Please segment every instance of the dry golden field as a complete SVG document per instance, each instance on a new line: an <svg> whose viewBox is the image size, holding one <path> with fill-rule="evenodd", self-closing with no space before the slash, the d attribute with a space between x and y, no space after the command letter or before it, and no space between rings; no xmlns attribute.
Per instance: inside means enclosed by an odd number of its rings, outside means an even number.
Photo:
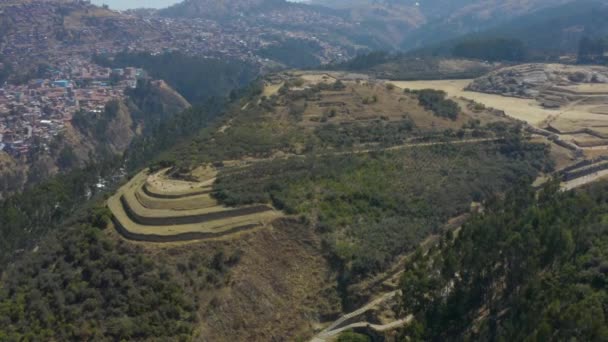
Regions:
<svg viewBox="0 0 608 342"><path fill-rule="evenodd" d="M489 107L504 111L507 116L527 123L538 128L543 128L551 127L561 132L566 133L588 129L601 134L608 134L608 115L602 114L607 111L607 106L600 103L588 104L584 101L577 101L557 109L543 108L540 103L534 99L510 97L494 94L483 93L464 90L472 80L439 80L437 81L402 81L393 83L402 89L409 89L416 90L429 88L443 90L452 97L469 99ZM572 142L582 142L581 147L587 147L585 141L592 141L605 144L604 139L592 138L587 135L576 133L564 135L563 138ZM575 87L583 91L600 93L605 91L608 87L604 84L584 84Z"/></svg>
<svg viewBox="0 0 608 342"><path fill-rule="evenodd" d="M120 189L108 201L108 206L114 217L114 223L119 232L124 236L135 240L157 242L170 242L205 239L219 237L252 229L258 227L267 225L275 219L281 216L281 213L268 206L255 206L235 208L231 208L220 205L216 200L212 198L210 193L193 195L191 190L209 186L214 181L215 173L205 169L197 168L193 173L202 177L200 182L186 181L168 178L166 169L151 175L144 171L138 174ZM155 189L158 193L146 193L143 187L153 181ZM168 195L180 196L175 198L163 198L157 196Z"/></svg>

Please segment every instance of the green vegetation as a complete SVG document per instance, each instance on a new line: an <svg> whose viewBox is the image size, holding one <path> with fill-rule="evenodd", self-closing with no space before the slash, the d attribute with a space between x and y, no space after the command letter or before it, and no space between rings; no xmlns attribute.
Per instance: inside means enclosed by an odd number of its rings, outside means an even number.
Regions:
<svg viewBox="0 0 608 342"><path fill-rule="evenodd" d="M429 89L420 90L414 91L418 98L420 105L426 109L432 111L436 116L456 120L460 112L460 108L458 104L452 100L446 98L447 95L444 91Z"/></svg>
<svg viewBox="0 0 608 342"><path fill-rule="evenodd" d="M12 71L12 67L10 63L8 63L3 59L5 58L0 57L0 85L2 85L8 80L11 75ZM2 37L0 35L0 42L2 41Z"/></svg>
<svg viewBox="0 0 608 342"><path fill-rule="evenodd" d="M579 48L580 40L586 36L592 38L599 38L608 36L608 23L605 19L608 15L608 8L601 1L587 0L578 0L536 11L499 24L491 28L487 26L478 28L475 33L468 34L461 38L449 31L458 33L459 27L452 28L437 26L433 27L435 23L430 23L419 29L416 33L420 42L426 46L410 53L424 59L428 57L449 56L460 51L454 49L459 45L466 48L463 52L465 56L477 58L484 56L492 58L505 58L509 60L521 61L520 56L526 61L560 61L560 57L567 54L574 55ZM438 36L444 36L440 41L433 38ZM492 46L496 47L498 53L491 51ZM507 50L510 45L515 53ZM452 22L457 26L462 24L458 22ZM450 40L445 39L450 36Z"/></svg>
<svg viewBox="0 0 608 342"><path fill-rule="evenodd" d="M57 164L61 170L70 170L77 166L78 158L75 153L72 147L66 145L60 152L57 160Z"/></svg>
<svg viewBox="0 0 608 342"><path fill-rule="evenodd" d="M338 337L337 342L371 342L371 340L368 336L356 333L351 331L341 333Z"/></svg>
<svg viewBox="0 0 608 342"><path fill-rule="evenodd" d="M93 141L103 144L108 142L111 138L108 134L108 129L114 119L118 116L121 109L121 103L117 100L112 100L105 105L104 111L100 113L96 113L79 110L74 114L72 122L75 128L76 128L82 133L93 139Z"/></svg>
<svg viewBox="0 0 608 342"><path fill-rule="evenodd" d="M607 50L608 52L608 38L602 38L594 39L587 37L583 37L579 43L578 58L578 63L599 63L608 61L604 55Z"/></svg>
<svg viewBox="0 0 608 342"><path fill-rule="evenodd" d="M200 58L188 56L180 53L170 53L159 55L152 55L144 53L121 53L111 58L96 56L95 61L102 65L110 67L126 67L133 66L142 68L149 73L152 78L164 80L191 103L196 104L201 104L213 97L225 98L233 89L244 87L256 77L256 72L252 66L240 61Z"/></svg>
<svg viewBox="0 0 608 342"><path fill-rule="evenodd" d="M458 43L452 50L452 55L457 57L493 61L508 61L517 62L525 60L527 52L523 42L515 39L497 38L487 38L483 39L472 39Z"/></svg>
<svg viewBox="0 0 608 342"><path fill-rule="evenodd" d="M307 68L316 66L320 63L319 59L315 56L316 53L320 53L322 50L318 43L311 41L300 39L286 39L286 40L276 45L269 46L259 51L260 56L281 62L287 66L293 68Z"/></svg>
<svg viewBox="0 0 608 342"><path fill-rule="evenodd" d="M174 93L170 90L163 87L157 86L149 80L145 79L139 79L135 89L128 89L127 92L128 99L126 103L132 118L135 123L141 123L144 129L143 134L148 134L151 128L155 127L170 119L175 115L185 110L188 105L179 95Z"/></svg>
<svg viewBox="0 0 608 342"><path fill-rule="evenodd" d="M374 67L387 62L391 61L394 57L386 52L380 51L376 51L365 54L360 54L346 62L336 65L327 66L328 69L333 70L340 69L344 70L359 71L363 71L368 70Z"/></svg>
<svg viewBox="0 0 608 342"><path fill-rule="evenodd" d="M468 210L471 201L478 201L506 188L517 179L532 177L547 164L545 147L514 140L506 143L462 146L439 145L392 152L299 158L258 163L247 169L222 172L215 186L217 200L230 205L261 203L271 203L277 208L292 214L303 215L311 222L316 222L334 256L343 266L344 281L349 282L363 275L380 271L390 264L395 256L412 248L431 232L436 232L447 219Z"/></svg>
<svg viewBox="0 0 608 342"><path fill-rule="evenodd" d="M20 265L15 271L15 277L8 277L0 293L0 340L16 341L33 339L54 340L84 340L106 338L118 340L140 340L149 338L176 337L187 340L192 333L195 308L181 288L175 283L170 273L141 255L131 254L126 247L104 237L99 230L83 225L57 241L55 246L45 248L43 255L37 255L31 260Z"/></svg>
<svg viewBox="0 0 608 342"><path fill-rule="evenodd" d="M135 138L128 149L125 154L126 164L129 170L134 171L147 163L156 159L160 153L182 142L187 141L203 129L213 125L223 106L223 104L216 101L209 101L206 106L196 107L188 109L178 114L175 114L171 119L158 122L156 125L152 124L147 126L149 133Z"/></svg>
<svg viewBox="0 0 608 342"><path fill-rule="evenodd" d="M95 186L100 177L105 178L113 174L120 164L120 160L110 160L99 164L89 165L81 170L73 171L64 175L57 176L20 194L12 196L0 202L0 248L0 265L4 265L6 261L10 260L16 250L30 248L46 233L62 226L66 219L70 218L87 201L87 192L90 191L92 195L99 192Z"/></svg>
<svg viewBox="0 0 608 342"><path fill-rule="evenodd" d="M364 144L376 143L382 146L391 146L403 144L410 138L414 136L414 131L415 126L411 120L406 117L403 121L395 122L390 122L379 120L373 122L369 124L355 123L344 125L329 124L318 127L315 131L315 136L321 141L321 146L328 147L349 148Z"/></svg>
<svg viewBox="0 0 608 342"><path fill-rule="evenodd" d="M608 341L608 299L606 274L608 270L607 182L601 183L584 190L562 193L554 181L537 194L527 186L517 186L505 196L487 201L485 210L465 225L455 238L447 233L440 248L424 256L420 252L407 267L401 281L403 292L403 312L416 315L416 322L403 332L412 340L428 341L473 340L517 341Z"/></svg>
<svg viewBox="0 0 608 342"><path fill-rule="evenodd" d="M269 119L268 111L272 112L276 99L269 99L256 104L258 97L253 97L246 97L248 105L246 109L241 110L243 103L233 103L224 114L222 123L217 123L201 130L191 139L185 140L175 148L157 157L157 161L165 161L181 167L189 167L206 163L213 163L236 159L246 156L259 157L270 157L276 150L293 151L298 144L306 144L307 136L295 126L283 126L278 122ZM229 122L225 130L220 130L221 124ZM305 91L301 96L307 96Z"/></svg>

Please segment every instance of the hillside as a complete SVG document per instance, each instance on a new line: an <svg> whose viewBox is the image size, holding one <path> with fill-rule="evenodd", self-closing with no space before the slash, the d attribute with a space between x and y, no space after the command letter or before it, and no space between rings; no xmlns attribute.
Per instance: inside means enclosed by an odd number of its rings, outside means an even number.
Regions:
<svg viewBox="0 0 608 342"><path fill-rule="evenodd" d="M2 3L0 9L0 48L6 58L19 65L19 74L25 74L39 63L53 64L58 59L65 59L66 56L92 53L100 49L110 49L115 45L137 40L141 42L160 38L159 28L152 25L144 20L92 5L88 2L53 0L51 1L11 1Z"/></svg>
<svg viewBox="0 0 608 342"><path fill-rule="evenodd" d="M231 17L237 17L244 14L251 15L260 12L270 11L288 7L291 5L284 0L238 0L228 1L206 0L187 0L160 11L161 15L173 17L200 17L216 19L223 19Z"/></svg>
<svg viewBox="0 0 608 342"><path fill-rule="evenodd" d="M175 18L203 18L228 22L235 20L257 21L263 18L270 19L266 24L281 27L299 26L308 32L323 36L334 44L348 45L355 49L409 49L493 27L518 17L534 13L540 10L570 2L572 0L549 1L545 0L523 1L497 1L493 0L465 1L448 1L436 0L419 2L415 1L310 1L299 4L282 0L232 1L234 2L198 0L189 0L159 12L160 15ZM299 18L289 22L281 18Z"/></svg>
<svg viewBox="0 0 608 342"><path fill-rule="evenodd" d="M604 220L606 213L605 196L606 182L586 189L574 192L560 193L554 185L548 186L537 195L527 187L518 187L501 199L489 202L484 212L476 216L457 233L445 235L440 248L425 255L418 254L407 267L401 279L403 294L402 308L405 314L415 314L415 321L401 333L414 340L528 340L576 340L599 341L608 339L606 311L607 296L605 277L607 261L606 246L608 237Z"/></svg>
<svg viewBox="0 0 608 342"><path fill-rule="evenodd" d="M468 43L479 42L486 42L498 39L516 40L522 43L525 54L522 58L532 60L542 60L551 59L555 60L564 55L575 55L578 51L580 41L583 37L600 38L608 36L608 28L604 19L608 12L608 5L603 1L582 1L574 3L570 3L541 10L502 22L498 22L480 29L473 33L456 38L455 34L452 38L445 36L441 39L448 41L436 45L423 34L421 38L426 46L414 53L426 55L458 55L457 47ZM478 55L479 59L488 59L483 55Z"/></svg>
<svg viewBox="0 0 608 342"><path fill-rule="evenodd" d="M3 168L0 172L0 193L2 197L19 191L26 187L45 181L58 173L63 173L80 168L96 160L111 159L116 156L121 155L127 150L134 138L147 134L162 122L170 119L173 115L181 112L190 107L189 103L180 95L162 81L140 82L140 87L132 92L126 99L113 101L107 104L104 111L98 114L81 112L76 114L71 122L67 123L61 134L54 138L48 150L17 161L3 153L4 158L9 160L11 167Z"/></svg>
<svg viewBox="0 0 608 342"><path fill-rule="evenodd" d="M351 20L360 21L362 26L388 38L394 47L406 50L410 50L456 37L473 32L486 30L519 17L531 14L549 8L572 2L572 0L551 1L547 0L519 1L479 0L474 1L466 0L454 1L450 0L402 1L387 0L381 1L371 1L311 0L312 4L333 8L348 13Z"/></svg>
<svg viewBox="0 0 608 342"><path fill-rule="evenodd" d="M306 3L281 0L187 0L168 9L116 12L78 0L0 0L0 142L7 153L0 152L0 341L263 341L358 342L437 341L608 341L608 67L602 65L608 36L605 1L545 0L310 0ZM582 51L575 65L574 52Z"/></svg>
<svg viewBox="0 0 608 342"><path fill-rule="evenodd" d="M476 108L472 102L446 98L444 94L429 90L411 93L384 81L375 81L359 75L336 72L293 72L274 74L252 85L241 97L236 99L218 121L149 162L150 167L125 183L108 202L109 211L101 206L80 212L77 221L56 230L58 240L73 230L80 231L64 244L41 244L35 254L24 252L30 264L16 263L4 273L0 308L11 314L0 332L15 338L29 334L67 340L73 336L108 336L119 339L147 339L163 329L162 335L172 339L180 335L224 341L284 338L305 339L340 315L375 295L374 279L393 267L420 242L441 233L449 219L468 213L472 203L506 190L516 178L530 179L552 167L545 146L528 141L518 125L495 111ZM62 255L61 271L53 283L79 284L82 294L60 298L58 293L43 288L45 272L27 280L17 274L40 267L46 255ZM21 319L19 303L10 293L22 293L24 298L41 295L37 306L23 310L43 312L58 299L66 308L50 317L36 315ZM139 295L145 298L143 305L170 303L172 328L131 306ZM20 223L15 216L0 216L3 227L15 227L5 235L14 236ZM54 322L67 320L87 330L58 329ZM122 264L133 264L129 271L111 266L118 249ZM89 265L85 280L72 276L79 265ZM170 289L155 296L145 296L150 285ZM163 272L162 285L146 282L155 272ZM113 304L128 287L121 308ZM180 305L185 295L193 299L193 305ZM109 315L113 318L99 322L94 317ZM82 252L73 254L70 246L78 245ZM139 269L138 262L146 263L147 272ZM38 225L22 217L23 224ZM92 265L101 263L101 274Z"/></svg>

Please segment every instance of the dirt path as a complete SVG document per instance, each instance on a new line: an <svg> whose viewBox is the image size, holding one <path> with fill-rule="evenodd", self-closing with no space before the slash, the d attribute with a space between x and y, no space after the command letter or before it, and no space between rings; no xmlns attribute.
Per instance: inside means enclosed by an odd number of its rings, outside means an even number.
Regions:
<svg viewBox="0 0 608 342"><path fill-rule="evenodd" d="M503 138L478 138L474 139L469 139L450 141L437 141L433 142L411 143L387 147L375 148L370 148L357 150L321 153L317 155L321 157L330 156L337 156L353 154L364 154L377 152L392 151L421 147L425 147L445 145L457 145L472 144L484 142L494 142L503 140ZM293 158L304 158L309 155L304 154L285 154L279 157L259 158L245 158L243 161L247 163L254 163ZM241 165L241 167L245 167L248 165Z"/></svg>
<svg viewBox="0 0 608 342"><path fill-rule="evenodd" d="M367 322L356 322L349 324L347 324L349 320L353 319L359 316L381 304L395 297L400 291L396 290L384 294L360 308L350 313L344 315L311 339L311 342L321 342L328 341L343 331L355 327L363 327L370 325L373 329L374 325ZM408 317L385 325L375 325L383 330L378 331L387 331L391 327L396 328L410 321L412 317Z"/></svg>
<svg viewBox="0 0 608 342"><path fill-rule="evenodd" d="M599 180L603 178L608 176L608 170L602 170L597 172L562 183L561 188L564 191L568 191L585 185Z"/></svg>
<svg viewBox="0 0 608 342"><path fill-rule="evenodd" d="M330 341L342 332L350 329L367 327L377 332L383 332L393 330L404 326L411 322L414 316L410 315L407 317L387 324L381 325L374 324L367 322L359 322L348 325L341 328L330 331L323 335L319 335L313 338L310 342L325 342Z"/></svg>
<svg viewBox="0 0 608 342"><path fill-rule="evenodd" d="M374 324L367 322L357 322L349 323L349 320L354 319L368 311L387 301L392 299L402 291L394 290L383 294L356 310L342 316L312 338L310 342L324 342L333 340L337 335L346 330L356 328L368 327L378 332L388 331L407 325L413 318L411 314L406 317L383 325ZM384 282L389 281L397 282L405 267L405 263L413 256L415 252L411 252L401 258L385 273L371 279L361 287L370 289ZM457 232L470 216L469 214L463 214L453 218L446 224L446 228ZM426 253L430 247L439 241L440 235L432 235L423 241L421 244Z"/></svg>
<svg viewBox="0 0 608 342"><path fill-rule="evenodd" d="M470 144L484 142L490 142L504 140L501 138L478 138L476 139L469 139L453 141L446 141L419 143L411 143L400 145L382 148L374 149L367 149L352 151L340 152L334 153L322 154L322 156L329 155L361 154L368 153L378 152L383 151L392 151L413 148L420 147L424 147L444 145L455 145Z"/></svg>

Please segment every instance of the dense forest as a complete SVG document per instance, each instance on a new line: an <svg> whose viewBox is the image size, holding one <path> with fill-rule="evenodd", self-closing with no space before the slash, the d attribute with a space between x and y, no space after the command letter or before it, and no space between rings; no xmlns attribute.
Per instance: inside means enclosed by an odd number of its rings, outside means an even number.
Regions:
<svg viewBox="0 0 608 342"><path fill-rule="evenodd" d="M219 200L229 205L260 203L271 203L277 208L291 214L302 215L318 225L336 259L343 263L343 277L346 282L383 270L395 256L412 248L431 232L435 232L449 218L467 211L472 201L479 201L495 192L505 190L510 183L522 178L528 178L548 166L544 146L514 140L509 142L465 147L442 146L393 152L327 157L321 156L260 163L246 170L227 171L221 174L215 186Z"/></svg>
<svg viewBox="0 0 608 342"><path fill-rule="evenodd" d="M14 256L14 252L20 249L28 249L32 247L33 243L50 231L62 227L66 220L83 207L83 203L101 191L96 185L105 180L105 184L111 185L121 160L117 158L92 164L80 170L73 171L53 178L19 194L10 197L0 202L0 250L0 265L3 265Z"/></svg>
<svg viewBox="0 0 608 342"><path fill-rule="evenodd" d="M452 55L456 57L494 61L503 61L520 62L526 59L527 52L526 48L521 40L500 38L487 38L485 39L475 39L464 41L459 43L453 48Z"/></svg>
<svg viewBox="0 0 608 342"><path fill-rule="evenodd" d="M160 152L170 148L175 145L188 140L202 129L212 124L223 108L223 101L213 99L206 102L204 106L199 106L185 110L185 111L175 115L169 120L160 121L155 125L148 125L149 134L135 138L128 149L125 154L125 162L128 170L133 171L155 159Z"/></svg>
<svg viewBox="0 0 608 342"><path fill-rule="evenodd" d="M191 341L196 334L195 328L197 320L197 292L223 285L231 264L235 262L235 256L226 254L221 250L204 254L194 251L179 261L177 267L166 260L157 260L145 254L142 248L111 237L104 231L109 221L110 214L106 208L95 206L99 201L94 201L89 210L79 210L71 221L63 223L62 229L48 233L43 241L32 251L25 252L24 257L11 265L3 276L0 291L0 341L52 341L113 340L117 341L152 340Z"/></svg>
<svg viewBox="0 0 608 342"><path fill-rule="evenodd" d="M149 73L152 78L166 81L170 86L176 90L192 104L201 104L213 97L224 97L234 89L244 87L257 76L257 71L253 66L241 61L235 61L223 59L201 58L194 57L175 52L156 55L141 53L120 53L113 57L101 56L96 56L95 61L101 65L112 67L125 67L132 66L142 68Z"/></svg>
<svg viewBox="0 0 608 342"><path fill-rule="evenodd" d="M275 45L271 45L259 51L260 56L281 62L283 64L288 67L295 68L308 68L316 66L321 62L316 55L322 51L321 47L315 42L298 39L288 39Z"/></svg>
<svg viewBox="0 0 608 342"><path fill-rule="evenodd" d="M608 203L608 183L604 182L579 191L559 192L558 182L552 182L538 193L524 185L516 186L504 196L487 201L484 211L465 224L460 231L446 233L440 247L426 254L418 253L406 269L401 281L403 312L415 314L415 322L402 333L412 341L479 340L506 341L608 341L608 299L606 275L608 271L608 227L606 222Z"/></svg>

